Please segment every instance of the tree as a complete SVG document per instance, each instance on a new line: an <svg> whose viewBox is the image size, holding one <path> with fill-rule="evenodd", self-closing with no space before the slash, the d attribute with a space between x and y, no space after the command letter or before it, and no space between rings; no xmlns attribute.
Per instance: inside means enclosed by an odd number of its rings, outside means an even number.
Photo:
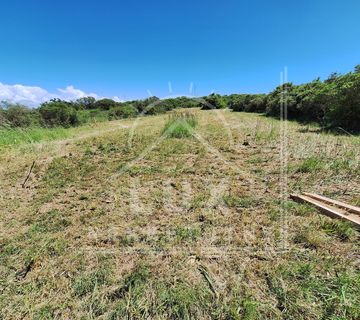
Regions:
<svg viewBox="0 0 360 320"><path fill-rule="evenodd" d="M244 103L247 95L245 94L233 94L231 95L226 97L227 102L227 106L234 111L244 111L245 107Z"/></svg>
<svg viewBox="0 0 360 320"><path fill-rule="evenodd" d="M106 98L98 100L97 100L94 105L95 108L98 108L102 110L108 110L117 106L117 102L114 101L114 100Z"/></svg>
<svg viewBox="0 0 360 320"><path fill-rule="evenodd" d="M328 100L327 107L325 111L325 119L327 124L332 127L339 127L351 131L360 131L360 73L349 73L340 77L335 81L335 86L329 90L327 96Z"/></svg>
<svg viewBox="0 0 360 320"><path fill-rule="evenodd" d="M145 113L152 112L149 110L153 109L160 99L158 97L154 96L153 96L146 99L140 100L131 101L131 103L139 112L140 113Z"/></svg>
<svg viewBox="0 0 360 320"><path fill-rule="evenodd" d="M129 118L134 117L138 114L138 110L130 104L124 104L124 105L116 107L111 109L109 113L109 118L111 119L116 118L114 119L121 118Z"/></svg>
<svg viewBox="0 0 360 320"><path fill-rule="evenodd" d="M329 77L325 80L325 83L332 83L336 81L341 75L337 72L332 72L334 73L331 73Z"/></svg>
<svg viewBox="0 0 360 320"><path fill-rule="evenodd" d="M96 106L96 99L93 97L90 96L86 97L80 98L75 101L75 105L77 109L94 109Z"/></svg>
<svg viewBox="0 0 360 320"><path fill-rule="evenodd" d="M45 126L52 126L50 127L59 126L68 127L78 125L79 121L78 115L75 109L71 103L58 99L53 99L48 102L44 103L40 106L39 111Z"/></svg>
<svg viewBox="0 0 360 320"><path fill-rule="evenodd" d="M203 102L202 108L203 110L220 109L226 108L226 104L224 99L221 95L213 93L208 96L204 98L205 102L204 104Z"/></svg>
<svg viewBox="0 0 360 320"><path fill-rule="evenodd" d="M4 112L4 118L9 125L13 127L28 127L32 125L39 125L39 116L37 111L33 110L30 109L24 106L19 104L14 104L16 105L9 105L7 108Z"/></svg>

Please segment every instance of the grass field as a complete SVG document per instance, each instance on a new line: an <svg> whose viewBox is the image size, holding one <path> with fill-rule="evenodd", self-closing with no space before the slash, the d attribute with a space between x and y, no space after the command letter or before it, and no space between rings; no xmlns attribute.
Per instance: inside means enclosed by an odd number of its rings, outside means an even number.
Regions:
<svg viewBox="0 0 360 320"><path fill-rule="evenodd" d="M253 114L231 112L227 110L202 111L195 109L178 122L168 115L163 115L109 122L73 129L69 135L54 137L53 142L40 139L38 143L4 144L0 156L0 319L287 319L360 319L359 232L349 224L320 215L312 207L295 203L282 196L282 192L314 192L360 206L360 137L340 136L322 133L315 127L300 125L294 122L287 123L285 145L280 121ZM21 186L34 160L35 165L25 188ZM288 169L284 177L284 163Z"/></svg>
<svg viewBox="0 0 360 320"><path fill-rule="evenodd" d="M0 149L8 146L46 141L56 140L69 137L71 133L70 129L60 128L54 128L50 129L37 127L37 128L22 129L18 128L12 129L0 129Z"/></svg>

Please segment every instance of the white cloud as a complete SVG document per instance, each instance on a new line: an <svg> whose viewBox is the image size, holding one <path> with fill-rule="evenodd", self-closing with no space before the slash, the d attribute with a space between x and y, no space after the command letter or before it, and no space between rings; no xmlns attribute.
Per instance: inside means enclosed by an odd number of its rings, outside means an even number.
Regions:
<svg viewBox="0 0 360 320"><path fill-rule="evenodd" d="M118 96L113 96L113 98L112 99L117 102L124 102L124 100L119 98Z"/></svg>
<svg viewBox="0 0 360 320"><path fill-rule="evenodd" d="M79 89L74 88L74 86L68 86L64 89L58 89L58 90L63 98L61 99L67 100L71 100L80 98L88 96L91 96L97 99L100 97L97 94L93 93L86 93Z"/></svg>
<svg viewBox="0 0 360 320"><path fill-rule="evenodd" d="M26 86L18 84L14 85L10 85L4 84L0 82L0 101L5 101L13 103L20 103L32 107L38 106L40 104L53 98L57 98L65 100L74 100L82 97L91 96L99 100L101 97L94 93L87 93L70 85L63 89L61 88L57 89L58 92L52 93L40 87ZM120 101L120 99L116 96L112 98L116 101Z"/></svg>

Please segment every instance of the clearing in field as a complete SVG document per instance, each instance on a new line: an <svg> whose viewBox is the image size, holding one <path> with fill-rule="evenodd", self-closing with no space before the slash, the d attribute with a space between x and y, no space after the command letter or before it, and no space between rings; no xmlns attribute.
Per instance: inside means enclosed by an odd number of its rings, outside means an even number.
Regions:
<svg viewBox="0 0 360 320"><path fill-rule="evenodd" d="M318 214L314 208L284 199L281 192L314 192L360 206L360 138L321 133L314 127L288 122L286 131L287 185L284 181L280 122L260 115L231 112L227 110L202 111L193 109L185 112L110 122L74 129L66 139L2 147L0 159L0 214L0 318L7 319L261 319L360 319L359 233L351 225ZM25 188L21 186L34 160L35 164Z"/></svg>

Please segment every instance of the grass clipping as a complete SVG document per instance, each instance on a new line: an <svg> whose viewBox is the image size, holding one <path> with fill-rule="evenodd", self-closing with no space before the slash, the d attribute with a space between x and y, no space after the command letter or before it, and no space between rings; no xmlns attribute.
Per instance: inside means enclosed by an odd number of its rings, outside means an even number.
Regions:
<svg viewBox="0 0 360 320"><path fill-rule="evenodd" d="M168 137L173 138L183 138L190 137L193 135L195 127L197 126L197 119L194 113L188 111L186 112L175 112L170 115L169 118L162 131L162 133Z"/></svg>

